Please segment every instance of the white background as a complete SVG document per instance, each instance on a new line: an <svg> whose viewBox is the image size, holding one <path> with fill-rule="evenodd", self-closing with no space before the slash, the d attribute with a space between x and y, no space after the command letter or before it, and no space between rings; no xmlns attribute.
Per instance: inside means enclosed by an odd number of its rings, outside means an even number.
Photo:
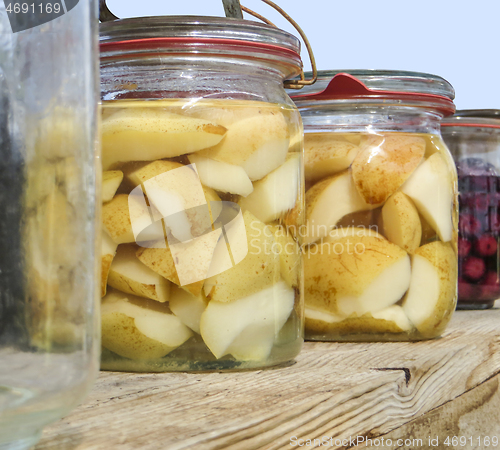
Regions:
<svg viewBox="0 0 500 450"><path fill-rule="evenodd" d="M396 69L432 73L444 77L454 86L456 93L456 104L458 109L500 108L500 0L274 0L296 20L308 36L315 53L318 69ZM127 17L157 15L201 15L224 16L222 0L106 0L109 7L118 17ZM296 34L293 28L272 9L259 0L242 0L241 4L262 14L281 28ZM303 49L302 55L306 69L310 68L306 53ZM245 19L256 20L246 14Z"/></svg>

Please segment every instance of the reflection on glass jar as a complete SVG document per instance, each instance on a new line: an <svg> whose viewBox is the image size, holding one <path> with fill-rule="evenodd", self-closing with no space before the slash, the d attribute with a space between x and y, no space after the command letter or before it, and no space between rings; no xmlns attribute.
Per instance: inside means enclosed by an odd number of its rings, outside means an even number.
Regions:
<svg viewBox="0 0 500 450"><path fill-rule="evenodd" d="M460 204L458 252L459 260L458 309L484 309L492 307L496 299L500 297L500 260L499 255L500 215L500 110L464 110L443 121L442 126L443 137L457 164Z"/></svg>
<svg viewBox="0 0 500 450"><path fill-rule="evenodd" d="M294 76L299 68L296 39L281 30L255 23L217 18L200 18L201 22L188 18L129 19L101 26L103 88L103 244L102 267L102 368L112 370L149 371L238 369L261 367L286 362L299 352L303 338L300 241L293 231L301 225L303 202L302 163L302 128L299 113L283 89L283 79ZM204 42L192 37L190 45L201 50L189 62L176 55L178 42L164 41L161 57L149 56L145 72L131 70L112 52L120 46L125 53L127 45L115 40L131 39L141 23L150 22L155 31L175 40L187 28L201 32L225 57L202 52ZM236 50L212 37L223 27L232 27L235 34L251 32L260 41L274 37L280 40L273 53L242 40ZM287 46L294 50L297 59L290 61ZM254 55L255 47L262 55L258 61ZM137 65L146 65L138 55ZM119 22L129 23L121 30Z"/></svg>
<svg viewBox="0 0 500 450"><path fill-rule="evenodd" d="M322 91L293 97L301 112L305 131L306 222L302 236L304 245L306 338L317 340L357 340L361 341L429 339L440 335L449 321L456 304L457 262L456 251L456 173L452 159L440 136L439 119L453 111L453 90L442 78L421 74L398 72L357 71L351 74L320 73L319 84L331 83ZM421 94L427 91L424 83L438 91L438 100ZM406 85L406 92L393 92L394 86Z"/></svg>

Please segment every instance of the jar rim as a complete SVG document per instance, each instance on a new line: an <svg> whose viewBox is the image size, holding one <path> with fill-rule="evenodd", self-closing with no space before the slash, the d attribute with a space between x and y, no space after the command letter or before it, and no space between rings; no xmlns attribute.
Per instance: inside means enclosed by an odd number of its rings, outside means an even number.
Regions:
<svg viewBox="0 0 500 450"><path fill-rule="evenodd" d="M140 58L150 55L173 56L182 54L211 55L223 55L249 59L264 60L285 67L284 74L287 79L297 75L302 67L300 55L300 42L294 35L272 26L252 21L221 17L189 16L153 16L135 18L121 19L100 24L100 43L101 61L108 61L124 55Z"/></svg>
<svg viewBox="0 0 500 450"><path fill-rule="evenodd" d="M490 109L473 109L468 110L459 110L452 116L445 119L441 124L442 127L453 127L457 128L462 127L489 128L493 128L500 129L500 110Z"/></svg>
<svg viewBox="0 0 500 450"><path fill-rule="evenodd" d="M292 95L292 98L299 108L308 107L353 103L358 105L363 104L396 104L421 107L437 111L444 116L452 115L455 111L454 98L454 90L450 83L443 78L432 74L404 71L380 70L356 70L336 71L330 70L318 72L318 80L314 86L306 86L299 95Z"/></svg>

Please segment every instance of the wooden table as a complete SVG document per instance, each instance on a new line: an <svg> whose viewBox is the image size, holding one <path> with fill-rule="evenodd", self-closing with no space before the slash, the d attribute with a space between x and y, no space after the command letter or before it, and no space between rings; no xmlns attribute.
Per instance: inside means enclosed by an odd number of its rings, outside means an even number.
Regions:
<svg viewBox="0 0 500 450"><path fill-rule="evenodd" d="M46 429L36 449L97 449L101 450L130 449L252 449L313 448L305 439L333 438L325 448L367 448L364 444L350 446L357 439L384 437L384 442L373 440L369 448L392 449L475 449L500 448L500 444L488 447L484 439L495 436L500 439L500 311L498 307L487 311L458 311L443 338L429 342L360 344L306 343L301 354L289 366L253 372L197 374L180 373L162 374L135 374L102 372L93 390L85 402L64 419ZM467 438L467 445L445 446L447 436L461 436ZM429 437L439 438L439 446L428 442ZM389 438L394 445L386 445Z"/></svg>

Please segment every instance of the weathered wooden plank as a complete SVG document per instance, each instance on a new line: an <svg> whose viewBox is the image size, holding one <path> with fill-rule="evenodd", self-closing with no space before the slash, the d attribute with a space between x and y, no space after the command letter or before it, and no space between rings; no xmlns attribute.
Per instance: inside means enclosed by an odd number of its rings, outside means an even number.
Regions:
<svg viewBox="0 0 500 450"><path fill-rule="evenodd" d="M431 342L405 343L307 343L295 363L284 367L253 372L190 374L185 373L155 374L102 373L87 401L62 421L47 428L37 450L57 448L88 449L168 449L271 449L290 448L290 438L294 435L298 439L321 439L324 435L341 440L349 437L386 435L432 413L447 403L455 401L500 372L500 309L485 311L461 311L456 313L445 337ZM500 408L500 399L495 398L496 405Z"/></svg>

